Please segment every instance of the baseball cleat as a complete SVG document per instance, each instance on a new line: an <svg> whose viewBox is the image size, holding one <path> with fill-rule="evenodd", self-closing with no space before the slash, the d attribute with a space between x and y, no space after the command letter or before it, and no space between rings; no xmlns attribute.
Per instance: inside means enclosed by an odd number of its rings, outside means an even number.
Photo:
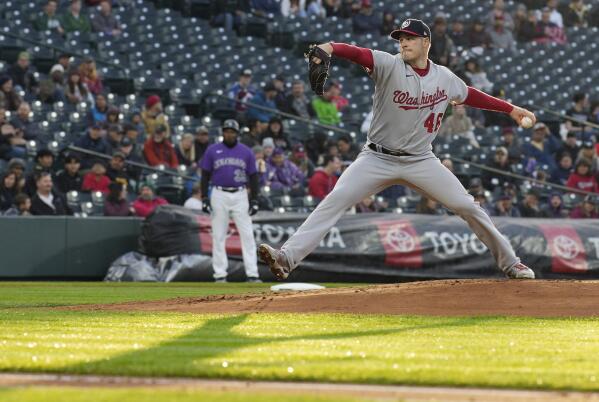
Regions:
<svg viewBox="0 0 599 402"><path fill-rule="evenodd" d="M291 270L288 265L284 256L280 251L273 248L266 244L260 244L258 251L259 256L261 261L268 265L270 270L272 274L276 276L278 280L285 280L290 274Z"/></svg>
<svg viewBox="0 0 599 402"><path fill-rule="evenodd" d="M535 279L535 275L532 269L521 263L518 263L513 265L506 270L504 272L507 277L511 279Z"/></svg>

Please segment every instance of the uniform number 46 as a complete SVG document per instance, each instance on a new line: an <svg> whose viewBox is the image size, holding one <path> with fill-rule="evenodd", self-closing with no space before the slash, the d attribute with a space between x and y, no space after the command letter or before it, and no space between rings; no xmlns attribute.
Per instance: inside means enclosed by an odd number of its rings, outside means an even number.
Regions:
<svg viewBox="0 0 599 402"><path fill-rule="evenodd" d="M444 113L438 113L435 119L435 113L431 113L427 118L424 123L424 127L427 129L428 133L432 133L437 131L439 128L441 124Z"/></svg>

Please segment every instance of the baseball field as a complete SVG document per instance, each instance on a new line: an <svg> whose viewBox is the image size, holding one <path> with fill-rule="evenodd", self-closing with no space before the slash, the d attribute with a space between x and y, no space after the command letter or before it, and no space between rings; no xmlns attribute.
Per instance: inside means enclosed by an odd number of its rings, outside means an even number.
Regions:
<svg viewBox="0 0 599 402"><path fill-rule="evenodd" d="M166 401L243 401L498 400L599 400L599 386L599 281L447 280L386 285L328 285L326 290L298 293L275 294L270 291L270 284L179 284L39 282L4 282L0 284L0 401Z"/></svg>

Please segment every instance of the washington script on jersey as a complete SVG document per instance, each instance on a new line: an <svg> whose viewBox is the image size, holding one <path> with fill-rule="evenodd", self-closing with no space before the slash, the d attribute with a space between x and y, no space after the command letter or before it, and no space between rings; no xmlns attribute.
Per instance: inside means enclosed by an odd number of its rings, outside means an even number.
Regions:
<svg viewBox="0 0 599 402"><path fill-rule="evenodd" d="M411 96L409 91L396 90L393 94L393 102L399 104L398 107L405 110L422 109L430 108L432 110L434 106L447 100L448 98L445 90L437 87L435 93L431 94L424 92L419 100L417 96Z"/></svg>
<svg viewBox="0 0 599 402"><path fill-rule="evenodd" d="M227 158L217 159L214 163L214 168L215 170L220 168L224 166L236 166L241 168L244 169L246 168L246 162L243 160L239 158L229 157L225 157Z"/></svg>

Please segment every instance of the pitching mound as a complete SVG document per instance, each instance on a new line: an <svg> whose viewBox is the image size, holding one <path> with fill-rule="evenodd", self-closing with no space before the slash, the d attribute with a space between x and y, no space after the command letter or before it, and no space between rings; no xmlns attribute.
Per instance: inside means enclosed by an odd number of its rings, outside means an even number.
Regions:
<svg viewBox="0 0 599 402"><path fill-rule="evenodd" d="M538 280L531 281L499 280L442 280L385 285L329 289L307 292L254 294L250 295L225 295L191 298L180 298L158 301L69 307L65 309L125 311L157 311L203 313L245 313L268 312L332 313L393 314L456 316L487 315L550 317L584 317L599 316L599 281L560 281Z"/></svg>

